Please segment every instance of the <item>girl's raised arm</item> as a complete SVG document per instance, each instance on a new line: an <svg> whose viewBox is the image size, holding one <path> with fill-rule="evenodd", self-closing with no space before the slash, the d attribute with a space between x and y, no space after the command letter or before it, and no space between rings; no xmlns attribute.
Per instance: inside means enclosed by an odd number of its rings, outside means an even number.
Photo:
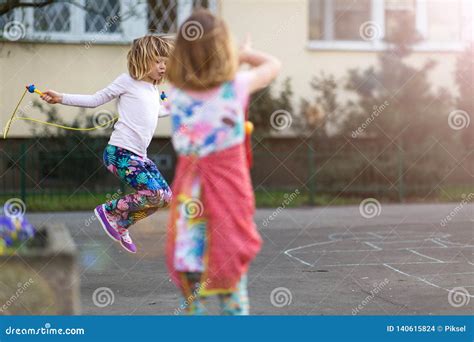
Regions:
<svg viewBox="0 0 474 342"><path fill-rule="evenodd" d="M247 40L241 49L239 58L241 63L249 64L252 67L249 71L249 92L252 93L269 85L278 75L281 69L281 62L275 57L260 51L253 50L250 46L249 38Z"/></svg>
<svg viewBox="0 0 474 342"><path fill-rule="evenodd" d="M52 90L47 90L43 92L42 99L51 104L61 103L65 105L83 107L94 108L110 101L118 97L127 90L128 76L124 74L116 79L108 86L92 95L68 94L62 94Z"/></svg>

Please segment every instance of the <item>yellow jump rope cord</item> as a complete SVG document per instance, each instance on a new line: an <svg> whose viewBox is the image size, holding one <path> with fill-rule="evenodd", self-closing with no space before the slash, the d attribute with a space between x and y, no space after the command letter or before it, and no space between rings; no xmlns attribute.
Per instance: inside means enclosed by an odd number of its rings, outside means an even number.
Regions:
<svg viewBox="0 0 474 342"><path fill-rule="evenodd" d="M5 126L4 131L3 138L6 139L8 133L12 122L13 121L17 111L27 92L27 90L26 88L15 108L10 118L7 122Z"/></svg>
<svg viewBox="0 0 474 342"><path fill-rule="evenodd" d="M112 122L118 119L118 116L117 116L110 120L100 125L88 128L79 128L61 125L40 120L32 118L24 117L15 117L16 113L28 90L25 90L20 99L14 110L10 119L7 123L4 130L4 134L3 136L6 140L11 125L14 120L25 120L34 122L55 127L69 130L78 131L90 131L102 128L108 125Z"/></svg>
<svg viewBox="0 0 474 342"><path fill-rule="evenodd" d="M42 124L60 128L69 130L80 131L89 131L98 129L106 126L110 123L116 120L119 117L116 117L100 125L92 127L86 128L79 128L61 125L43 121L37 119L25 117L18 117L14 119L17 120L25 120L34 122Z"/></svg>

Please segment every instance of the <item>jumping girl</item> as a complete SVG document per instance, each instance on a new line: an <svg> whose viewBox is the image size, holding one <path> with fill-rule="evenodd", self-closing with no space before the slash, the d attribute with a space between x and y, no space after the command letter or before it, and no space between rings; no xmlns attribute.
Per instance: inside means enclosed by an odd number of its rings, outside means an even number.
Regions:
<svg viewBox="0 0 474 342"><path fill-rule="evenodd" d="M255 208L254 197L244 143L245 132L244 128L245 112L250 93L266 86L276 77L280 69L280 62L272 56L252 50L247 42L237 55L226 24L206 10L198 10L188 18L179 31L174 50L170 58L168 78L173 87L169 94L168 106L172 116L173 144L179 157L173 188L175 196L171 204L167 248L167 263L173 280L181 290L184 298L183 303L178 311L190 314L206 314L206 298L211 295L218 295L222 314L233 315L246 315L249 311L247 294L246 275L249 265L261 248L261 239L257 231L253 218ZM202 35L197 39L189 39L184 28L193 26L201 30ZM238 63L250 65L250 70L237 73Z"/></svg>
<svg viewBox="0 0 474 342"><path fill-rule="evenodd" d="M147 35L134 41L127 57L128 61L128 74L122 74L108 86L92 95L61 94L53 90L44 91L42 99L51 104L61 103L65 105L94 108L117 98L119 118L115 125L109 141L103 153L103 161L108 170L135 189L135 193L109 201L95 208L95 213L101 225L107 234L114 240L119 241L124 249L132 253L136 253L137 249L130 236L128 228L138 221L152 214L159 208L167 206L171 199L171 190L154 163L147 156L147 149L153 136L159 116L166 116L162 109L160 95L157 85L161 83L165 76L166 64L171 48L170 42L163 38L152 35Z"/></svg>

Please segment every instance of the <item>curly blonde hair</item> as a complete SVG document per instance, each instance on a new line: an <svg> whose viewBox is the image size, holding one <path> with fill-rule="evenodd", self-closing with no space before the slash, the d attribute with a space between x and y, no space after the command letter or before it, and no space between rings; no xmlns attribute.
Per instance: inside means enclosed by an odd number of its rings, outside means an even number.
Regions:
<svg viewBox="0 0 474 342"><path fill-rule="evenodd" d="M191 90L205 90L219 85L225 82L233 79L238 68L238 58L236 50L234 46L232 37L226 24L222 19L215 16L208 10L204 9L198 9L182 24L177 35L174 49L169 60L168 80L175 86L179 88Z"/></svg>
<svg viewBox="0 0 474 342"><path fill-rule="evenodd" d="M134 40L131 48L127 55L127 65L130 76L134 79L139 80L143 80L149 73L153 63L157 63L160 58L169 58L172 48L172 44L169 39L155 35L147 35L145 36Z"/></svg>

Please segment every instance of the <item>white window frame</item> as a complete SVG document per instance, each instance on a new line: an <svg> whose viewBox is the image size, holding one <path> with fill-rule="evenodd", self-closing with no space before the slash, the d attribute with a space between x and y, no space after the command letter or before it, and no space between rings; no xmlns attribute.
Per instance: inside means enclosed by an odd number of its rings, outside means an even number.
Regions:
<svg viewBox="0 0 474 342"><path fill-rule="evenodd" d="M34 30L34 8L30 7L14 10L14 19L24 23L26 28L26 33L25 38L21 41L47 43L81 43L110 44L122 44L131 42L134 39L147 34L148 30L148 20L147 5L146 1L126 0L120 0L120 18L124 18L124 14L128 13L128 8L133 7L134 11L137 15L120 20L120 32L113 33L107 32L85 32L85 11L79 7L71 3L70 8L71 32L46 32ZM179 25L192 13L192 0L178 0L177 11L177 20ZM211 11L217 11L217 0L210 0L209 7ZM85 5L85 0L75 0L75 2L81 5Z"/></svg>
<svg viewBox="0 0 474 342"><path fill-rule="evenodd" d="M362 51L382 51L388 49L388 44L383 41L385 34L385 2L382 0L371 0L371 16L370 20L374 23L379 31L376 39L368 41L360 40L361 41L333 40L334 24L333 0L324 0L324 12L323 18L324 34L324 39L320 40L313 40L309 39L307 46L310 50L339 50ZM450 42L443 42L426 40L428 29L428 23L427 0L415 0L416 4L416 28L421 35L423 40L414 46L414 50L422 52L425 51L429 52L436 51L460 51L464 50L466 46L466 42L462 40ZM462 0L465 3L470 0Z"/></svg>

